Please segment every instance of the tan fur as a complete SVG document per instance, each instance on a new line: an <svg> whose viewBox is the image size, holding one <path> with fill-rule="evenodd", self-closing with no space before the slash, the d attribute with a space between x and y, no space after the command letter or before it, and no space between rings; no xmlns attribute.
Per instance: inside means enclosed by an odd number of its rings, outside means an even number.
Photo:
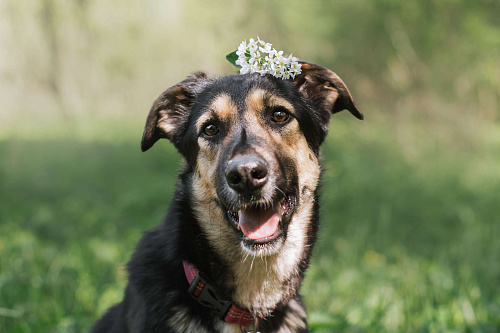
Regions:
<svg viewBox="0 0 500 333"><path fill-rule="evenodd" d="M262 110L264 106L282 106L289 110L293 113L294 108L292 104L285 99L274 95L263 89L259 89L257 88L250 92L246 100L246 105L249 110Z"/></svg>
<svg viewBox="0 0 500 333"><path fill-rule="evenodd" d="M197 166L204 166L195 170L194 181L195 196L198 203L210 204L209 199L216 197L216 191L215 180L217 172L217 166L216 162L218 158L218 153L221 150L215 150L205 139L200 137L198 140L200 151L197 158ZM213 99L208 108L208 111L198 119L196 125L199 133L201 130L201 126L209 119L214 117L231 122L233 117L238 113L235 104L227 94L220 94Z"/></svg>
<svg viewBox="0 0 500 333"><path fill-rule="evenodd" d="M285 325L276 333L295 333L306 328L305 323L306 314L302 306L295 300L291 300L288 304L291 310L291 311L286 314L285 321L286 325Z"/></svg>
<svg viewBox="0 0 500 333"><path fill-rule="evenodd" d="M237 109L236 105L229 95L225 94L220 94L214 98L208 107L208 111L198 119L196 125L198 132L201 132L201 127L205 122L207 120L214 117L222 121L226 121L231 122L231 120L237 113Z"/></svg>
<svg viewBox="0 0 500 333"><path fill-rule="evenodd" d="M192 316L189 310L184 306L176 306L171 308L173 315L169 317L167 321L170 326L175 327L179 330L183 332L201 332L199 333L207 332L203 327L200 322L196 317Z"/></svg>
<svg viewBox="0 0 500 333"><path fill-rule="evenodd" d="M294 158L300 175L300 189L306 188L311 194L317 186L319 179L320 169L319 162L315 156L310 150L306 140L301 131L297 121L293 120L282 133L271 132L260 126L253 125L249 127L254 129L254 134L268 140L272 140L273 143L280 146L280 148L286 151L286 155ZM245 118L248 124L254 124L258 122L260 113L264 110L266 106L283 106L294 115L294 108L290 103L282 98L272 95L261 89L256 89L249 93L246 102L248 112L245 113ZM266 149L256 151L266 157ZM267 139L263 133L269 134Z"/></svg>
<svg viewBox="0 0 500 333"><path fill-rule="evenodd" d="M291 291L284 288L282 283L293 274L302 255L302 252L305 241L305 234L302 229L309 227L310 214L312 206L312 201L308 203L304 203L295 214L290 224L288 234L287 240L279 252L270 256L253 256L242 249L238 254L239 255L231 260L235 263L233 271L234 277L234 285L236 289L235 298L236 303L247 308L264 315L268 314L266 309L272 309L281 298L283 294Z"/></svg>
<svg viewBox="0 0 500 333"><path fill-rule="evenodd" d="M145 234L127 267L130 275L124 300L109 310L94 326L93 332L156 331L162 327L170 331L207 333L211 332L234 333L243 331L239 325L226 323L203 299L197 299L206 309L194 306L186 292L186 282L180 271L180 260L186 260L200 268L219 295L238 308L251 312L255 318L262 318L260 330L264 332L290 333L307 332L306 315L298 292L311 255L318 228L317 186L320 172L318 150L326 135L331 115L346 109L359 119L363 119L344 83L333 71L320 66L302 62L302 73L293 80L282 81L256 75L209 78L203 73L196 73L163 92L154 102L147 118L141 144L142 151L147 151L160 139L169 139L183 156L174 199L162 225ZM285 112L290 117L285 117L275 111Z"/></svg>
<svg viewBox="0 0 500 333"><path fill-rule="evenodd" d="M229 95L225 94L220 94L214 98L212 102L209 107L210 110L214 110L219 118L219 119L223 120L227 120L232 118L236 114L237 110L236 105Z"/></svg>
<svg viewBox="0 0 500 333"><path fill-rule="evenodd" d="M329 92L327 93L325 93L325 103L332 105L334 105L334 104L337 99L339 95L339 94L338 90L332 87L324 86L325 91Z"/></svg>
<svg viewBox="0 0 500 333"><path fill-rule="evenodd" d="M201 137L198 141L200 148L197 162L198 168L193 175L194 203L195 214L208 238L209 242L232 270L234 277L231 281L235 290L235 304L265 316L282 298L283 294L290 292L283 282L292 276L302 256L306 241L304 229L309 228L313 201L312 194L318 183L320 171L318 160L310 149L295 119L290 122L282 133L274 133L262 124L263 119L262 114L267 106L283 106L293 113L293 107L286 101L281 98L266 95L265 91L258 89L249 94L243 119L237 121L243 121L248 134L259 138L271 145L275 145L287 155L295 160L300 175L299 185L301 190L298 208L290 223L286 240L279 252L271 254L251 252L241 245L239 238L225 220L224 211L211 199L216 197L215 187L218 155L223 149L216 150ZM236 114L233 102L225 95L220 95L211 104L210 111L230 119ZM257 145L254 150L268 161L274 161L271 151L264 145ZM207 120L200 118L200 124Z"/></svg>
<svg viewBox="0 0 500 333"><path fill-rule="evenodd" d="M208 333L213 331L207 330L201 325L199 320L189 312L189 309L184 306L178 306L172 308L174 314L168 320L168 324L174 327L183 332L204 333ZM216 328L217 332L224 333L242 333L241 326L235 324L229 324L223 321L219 321Z"/></svg>
<svg viewBox="0 0 500 333"><path fill-rule="evenodd" d="M222 333L241 333L242 331L241 326L236 324L229 324L225 322L219 321L217 324L216 331Z"/></svg>
<svg viewBox="0 0 500 333"><path fill-rule="evenodd" d="M223 253L232 250L239 242L234 232L231 228L225 221L224 213L211 198L217 198L216 187L217 166L218 154L221 150L216 150L203 138L201 137L197 139L200 149L197 159L198 168L194 170L193 181L194 196L193 200L196 204L193 205L198 220L202 221L201 226L203 230L207 235L212 244L218 251L218 253ZM215 97L208 107L209 111L200 117L196 124L199 132L203 123L212 117L216 117L228 121L232 121L232 117L237 114L236 105L227 94L222 94Z"/></svg>
<svg viewBox="0 0 500 333"><path fill-rule="evenodd" d="M162 129L165 133L170 133L174 131L175 131L176 127L174 118L170 116L169 112L165 110L161 110L160 112L159 110L159 117L157 126Z"/></svg>

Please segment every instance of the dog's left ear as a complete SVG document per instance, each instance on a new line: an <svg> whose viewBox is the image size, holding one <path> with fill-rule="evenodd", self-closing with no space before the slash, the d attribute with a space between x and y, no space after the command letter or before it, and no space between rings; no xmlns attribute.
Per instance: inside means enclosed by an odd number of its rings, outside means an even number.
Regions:
<svg viewBox="0 0 500 333"><path fill-rule="evenodd" d="M196 87L203 82L207 80L206 74L199 72L190 76L183 81L163 92L154 102L147 119L141 143L141 148L143 152L150 148L160 139L164 138L169 139L177 148L182 133L190 113L191 107L194 101Z"/></svg>
<svg viewBox="0 0 500 333"><path fill-rule="evenodd" d="M321 113L325 126L327 127L332 114L339 112L343 110L347 110L357 118L362 120L364 116L357 108L351 95L347 87L337 74L326 68L313 64L305 62L300 62L302 72L293 81L298 90L316 106Z"/></svg>

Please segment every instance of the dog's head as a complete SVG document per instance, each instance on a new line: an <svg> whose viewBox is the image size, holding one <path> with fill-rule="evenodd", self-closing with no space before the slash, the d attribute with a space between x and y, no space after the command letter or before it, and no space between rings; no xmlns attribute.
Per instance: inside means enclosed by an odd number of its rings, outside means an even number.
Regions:
<svg viewBox="0 0 500 333"><path fill-rule="evenodd" d="M265 255L277 252L288 240L300 237L293 233L303 233L310 219L320 172L318 159L319 147L326 136L332 114L346 109L361 120L363 116L356 107L347 87L337 75L328 69L308 63L302 63L302 73L293 80L281 80L268 75L250 74L211 78L202 73L195 74L164 92L154 103L147 120L141 146L143 151L148 150L159 138L167 138L174 144L186 160L186 164L193 176L190 182L193 208L205 232L215 239L224 238L222 251L229 250L228 244L241 244L242 248L255 254Z"/></svg>

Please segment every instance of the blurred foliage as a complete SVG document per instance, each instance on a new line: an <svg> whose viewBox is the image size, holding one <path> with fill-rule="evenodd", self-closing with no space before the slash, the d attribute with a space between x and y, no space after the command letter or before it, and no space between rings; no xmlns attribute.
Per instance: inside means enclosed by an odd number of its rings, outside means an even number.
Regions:
<svg viewBox="0 0 500 333"><path fill-rule="evenodd" d="M6 131L28 133L41 130L38 125L62 120L74 121L78 130L83 121L93 121L97 118L135 119L161 91L181 80L190 72L203 70L213 74L231 73L235 71L224 59L225 55L236 48L240 41L258 35L275 46L308 61L316 62L336 70L347 82L355 96L362 96L361 105L364 109L378 108L381 112L402 118L415 117L439 124L459 118L467 123L478 119L497 121L500 86L500 2L493 0L464 1L449 0L399 1L395 0L313 1L257 1L253 2L156 0L135 1L51 0L20 1L4 0L0 4L2 48L0 60L0 85L2 94L1 127ZM19 114L24 114L23 122L18 121Z"/></svg>
<svg viewBox="0 0 500 333"><path fill-rule="evenodd" d="M322 227L314 258L303 288L314 332L497 332L500 328L500 205L500 130L499 121L500 79L500 2L493 0L437 0L403 1L389 0L289 1L111 0L0 0L0 317L0 332L84 332L107 307L121 299L126 280L125 265L141 233L160 222L173 191L178 155L166 142L147 154L140 154L138 145L145 117L154 98L192 72L202 70L214 75L234 74L234 68L223 58L243 40L257 36L298 57L333 69L345 80L366 119L362 124L347 114L336 115L323 150L324 160Z"/></svg>

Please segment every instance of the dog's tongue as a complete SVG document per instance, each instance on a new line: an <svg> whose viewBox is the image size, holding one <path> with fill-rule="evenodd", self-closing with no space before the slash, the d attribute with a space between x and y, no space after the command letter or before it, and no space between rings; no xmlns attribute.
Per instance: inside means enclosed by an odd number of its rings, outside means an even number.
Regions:
<svg viewBox="0 0 500 333"><path fill-rule="evenodd" d="M281 206L278 204L273 207L266 209L251 208L243 209L238 211L239 217L239 225L244 235L253 240L258 240L272 236L277 231L281 216Z"/></svg>

